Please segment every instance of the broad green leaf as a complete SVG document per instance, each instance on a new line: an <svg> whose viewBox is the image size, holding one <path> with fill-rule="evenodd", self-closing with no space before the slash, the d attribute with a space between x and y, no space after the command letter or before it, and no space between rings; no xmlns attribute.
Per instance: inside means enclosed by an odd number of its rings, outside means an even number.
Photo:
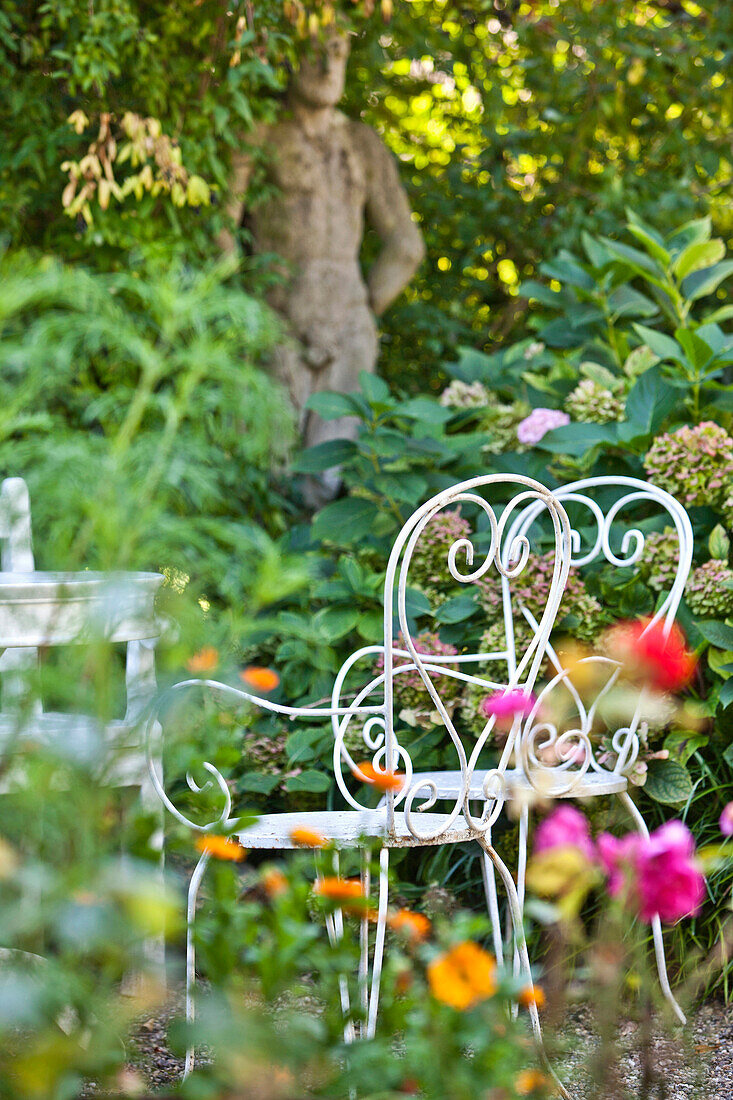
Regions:
<svg viewBox="0 0 733 1100"><path fill-rule="evenodd" d="M659 357L647 344L642 344L636 348L630 353L625 362L623 367L625 374L633 378L640 375L660 361Z"/></svg>
<svg viewBox="0 0 733 1100"><path fill-rule="evenodd" d="M727 562L730 550L730 539L725 529L721 524L717 524L711 531L708 541L708 546L711 557L715 559Z"/></svg>
<svg viewBox="0 0 733 1100"><path fill-rule="evenodd" d="M287 737L286 744L287 757L290 763L305 763L319 756L324 741L331 741L331 736L328 732L324 733L324 729L320 727L307 727L298 729Z"/></svg>
<svg viewBox="0 0 733 1100"><path fill-rule="evenodd" d="M330 607L319 610L314 617L314 624L320 632L324 635L328 642L334 642L348 634L355 628L359 615L359 610L355 607Z"/></svg>
<svg viewBox="0 0 733 1100"><path fill-rule="evenodd" d="M314 411L324 419L328 420L335 419L345 416L364 416L363 404L359 402L358 395L345 394L328 391L313 394L306 403L306 407Z"/></svg>
<svg viewBox="0 0 733 1100"><path fill-rule="evenodd" d="M336 501L328 504L314 517L312 528L315 539L327 539L338 544L349 544L369 533L380 510L372 501L355 497Z"/></svg>
<svg viewBox="0 0 733 1100"><path fill-rule="evenodd" d="M545 285L534 280L529 280L521 283L517 290L518 296L531 300L536 300L552 308L559 309L568 299L567 295L560 291L556 291Z"/></svg>
<svg viewBox="0 0 733 1100"><path fill-rule="evenodd" d="M556 453L563 453L575 456L581 456L592 447L602 444L611 444L616 442L618 438L617 424L571 423L548 432L536 446L541 449Z"/></svg>
<svg viewBox="0 0 733 1100"><path fill-rule="evenodd" d="M644 247L647 253L660 263L665 268L668 266L671 259L671 254L663 246L659 240L655 240L653 235L644 227L640 224L629 224L627 227L629 231Z"/></svg>
<svg viewBox="0 0 733 1100"><path fill-rule="evenodd" d="M331 785L331 780L329 776L321 772L313 770L306 770L299 775L290 778L285 782L285 787L288 792L300 792L321 793L327 791Z"/></svg>
<svg viewBox="0 0 733 1100"><path fill-rule="evenodd" d="M650 318L656 316L659 312L658 306L649 298L624 283L610 294L608 300L608 306L614 318L629 317L645 317Z"/></svg>
<svg viewBox="0 0 733 1100"><path fill-rule="evenodd" d="M634 323L633 327L644 343L662 360L670 360L681 363L684 357L681 349L675 340L664 334L639 323Z"/></svg>
<svg viewBox="0 0 733 1100"><path fill-rule="evenodd" d="M431 613L432 607L428 597L419 589L412 587L406 587L405 600L407 614L411 617L417 617Z"/></svg>
<svg viewBox="0 0 733 1100"><path fill-rule="evenodd" d="M372 404L387 404L391 403L391 396L388 384L376 374L362 370L359 374L359 382L362 392L368 401Z"/></svg>
<svg viewBox="0 0 733 1100"><path fill-rule="evenodd" d="M709 739L707 735L687 730L674 730L667 735L664 742L664 747L669 753L671 758L684 766L694 753L708 744Z"/></svg>
<svg viewBox="0 0 733 1100"><path fill-rule="evenodd" d="M730 677L721 687L719 699L722 706L725 708L729 707L733 701L733 677ZM725 755L733 750L733 745L729 745L724 754L723 754L729 765L733 766L733 759L730 759ZM733 753L730 754L733 758Z"/></svg>
<svg viewBox="0 0 733 1100"><path fill-rule="evenodd" d="M626 403L626 415L628 420L648 434L656 432L675 407L679 399L674 388L667 384L661 376L660 367L651 367L638 378L629 392Z"/></svg>
<svg viewBox="0 0 733 1100"><path fill-rule="evenodd" d="M644 789L649 796L658 802L665 804L679 804L685 802L691 794L693 787L691 778L685 766L674 760L654 760L649 763L647 778Z"/></svg>
<svg viewBox="0 0 733 1100"><path fill-rule="evenodd" d="M696 626L705 639L714 646L720 649L733 649L733 627L724 622L716 620L696 620Z"/></svg>
<svg viewBox="0 0 733 1100"><path fill-rule="evenodd" d="M435 619L439 622L447 624L461 622L475 614L478 609L478 604L472 596L462 595L445 602L435 611ZM459 561L459 568L463 564Z"/></svg>
<svg viewBox="0 0 733 1100"><path fill-rule="evenodd" d="M677 328L675 332L675 338L683 349L688 360L697 370L703 369L710 363L713 353L711 348L698 334L687 328Z"/></svg>
<svg viewBox="0 0 733 1100"><path fill-rule="evenodd" d="M726 250L724 242L718 237L712 240L701 242L696 242L689 245L675 259L672 270L678 279L682 280L690 274L699 270L710 267L722 260Z"/></svg>
<svg viewBox="0 0 733 1100"><path fill-rule="evenodd" d="M712 646L708 651L707 656L708 664L713 671L724 680L730 679L731 673L728 669L733 661L733 651L729 650L722 650Z"/></svg>
<svg viewBox="0 0 733 1100"><path fill-rule="evenodd" d="M595 269L601 269L611 262L613 258L606 247L584 230L581 232L581 239L582 245L588 259Z"/></svg>
<svg viewBox="0 0 733 1100"><path fill-rule="evenodd" d="M317 473L345 463L353 457L357 449L355 443L346 439L338 439L317 444L302 451L296 458L292 465L292 471L302 473Z"/></svg>
<svg viewBox="0 0 733 1100"><path fill-rule="evenodd" d="M260 773L246 773L238 784L240 790L267 795L271 793L281 780L281 775L268 775Z"/></svg>
<svg viewBox="0 0 733 1100"><path fill-rule="evenodd" d="M617 241L602 236L601 240L615 258L626 264L653 284L664 289L668 284L665 272L656 262L645 253Z"/></svg>
<svg viewBox="0 0 733 1100"><path fill-rule="evenodd" d="M729 319L733 318L733 305L726 305L713 312L705 317L704 322L706 324L718 324Z"/></svg>
<svg viewBox="0 0 733 1100"><path fill-rule="evenodd" d="M442 424L453 417L455 411L441 406L435 399L423 395L411 399L396 406L395 413L412 419L424 421L434 424Z"/></svg>
<svg viewBox="0 0 733 1100"><path fill-rule="evenodd" d="M682 284L682 292L686 299L694 301L713 293L721 283L733 273L733 260L726 260L712 267L695 272L686 278Z"/></svg>
<svg viewBox="0 0 733 1100"><path fill-rule="evenodd" d="M666 240L667 247L676 254L682 251L692 243L709 241L712 231L712 218L707 214L705 217L688 222L670 234Z"/></svg>

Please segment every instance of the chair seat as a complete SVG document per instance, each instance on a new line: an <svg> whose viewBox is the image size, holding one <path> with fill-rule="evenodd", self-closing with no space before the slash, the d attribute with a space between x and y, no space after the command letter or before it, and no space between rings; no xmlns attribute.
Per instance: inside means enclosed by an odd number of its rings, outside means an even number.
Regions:
<svg viewBox="0 0 733 1100"><path fill-rule="evenodd" d="M382 847L400 848L471 841L473 835L465 819L460 816L449 823L449 814L415 813L415 824L419 832L434 835L435 839L421 840L414 837L408 828L402 812L396 810L393 832L388 831L386 809L361 810L313 811L298 813L283 813L263 815L251 826L237 834L237 838L246 848L277 849L293 849L301 846L293 841L291 834L294 829L305 828L320 834L328 841L348 847L358 847L363 839L377 840Z"/></svg>
<svg viewBox="0 0 733 1100"><path fill-rule="evenodd" d="M571 790L564 794L573 772L561 772L554 775L550 772L544 773L542 781L538 785L547 798L585 798L622 792L628 789L627 777L604 771L596 772L589 769ZM462 780L460 771L415 772L410 786L415 787L419 781L432 781L436 786L438 799L456 799L462 791ZM512 799L516 793L533 790L532 785L522 769L506 769L507 799ZM483 799L483 783L488 770L476 770L473 775L470 790L472 799Z"/></svg>

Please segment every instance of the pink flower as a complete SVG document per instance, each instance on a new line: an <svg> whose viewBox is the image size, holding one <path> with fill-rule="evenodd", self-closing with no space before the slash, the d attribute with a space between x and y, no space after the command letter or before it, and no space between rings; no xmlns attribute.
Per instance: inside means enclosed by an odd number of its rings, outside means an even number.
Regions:
<svg viewBox="0 0 733 1100"><path fill-rule="evenodd" d="M568 414L562 411L539 407L534 409L529 415L517 425L517 437L520 442L526 444L534 444L540 441L547 432L570 423L570 418Z"/></svg>
<svg viewBox="0 0 733 1100"><path fill-rule="evenodd" d="M605 833L598 839L598 852L609 875L608 890L613 897L626 887L634 899L640 918L648 924L657 913L664 922L673 923L686 916L693 916L699 911L705 892L705 879L694 861L695 849L694 838L687 827L679 821L672 821L655 830L648 839L636 834L631 834L619 840Z"/></svg>
<svg viewBox="0 0 733 1100"><path fill-rule="evenodd" d="M534 849L535 853L559 847L576 847L592 861L596 861L596 851L591 837L587 820L583 814L569 804L563 804L558 807L538 826L535 834Z"/></svg>
<svg viewBox="0 0 733 1100"><path fill-rule="evenodd" d="M523 715L528 713L535 704L535 696L519 688L513 688L497 692L485 698L481 704L481 710L486 717L494 716L496 728L500 730L509 730L513 722L515 715Z"/></svg>
<svg viewBox="0 0 733 1100"><path fill-rule="evenodd" d="M724 808L719 820L719 825L721 833L725 836L733 836L733 801L730 801Z"/></svg>

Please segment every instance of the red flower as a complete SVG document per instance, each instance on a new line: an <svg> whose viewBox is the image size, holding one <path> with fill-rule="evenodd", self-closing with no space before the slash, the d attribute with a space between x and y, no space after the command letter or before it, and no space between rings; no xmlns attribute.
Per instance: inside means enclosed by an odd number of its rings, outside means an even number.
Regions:
<svg viewBox="0 0 733 1100"><path fill-rule="evenodd" d="M640 678L648 680L654 688L663 691L679 691L690 682L696 668L696 657L687 649L684 634L674 623L668 633L661 621L650 625L649 618L633 622L619 623L608 632L607 641L610 654L626 666L626 671L636 679Z"/></svg>

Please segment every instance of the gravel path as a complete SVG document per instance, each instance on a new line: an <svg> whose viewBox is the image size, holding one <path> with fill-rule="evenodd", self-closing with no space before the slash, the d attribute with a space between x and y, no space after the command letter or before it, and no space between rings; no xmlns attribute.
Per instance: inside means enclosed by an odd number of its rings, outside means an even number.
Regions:
<svg viewBox="0 0 733 1100"><path fill-rule="evenodd" d="M727 1006L712 1000L701 1007L685 1029L678 1030L672 1037L659 1035L654 1041L652 1065L663 1074L665 1091L653 1092L649 1100L733 1100L733 1005ZM563 1079L569 1083L573 1100L632 1100L639 1096L640 1071L638 1054L633 1050L638 1025L626 1022L619 1029L619 1044L623 1051L619 1067L621 1090L611 1088L600 1095L590 1084L585 1064L597 1043L590 1026L590 1012L579 1006L568 1013L566 1034L574 1051L559 1066ZM129 1085L136 1083L152 1090L163 1090L179 1080L183 1070L183 1062L171 1054L166 1044L166 1030L170 1019L182 1010L182 998L176 997L166 1011L141 1020L130 1045ZM100 1095L93 1089L86 1092L87 1096Z"/></svg>

